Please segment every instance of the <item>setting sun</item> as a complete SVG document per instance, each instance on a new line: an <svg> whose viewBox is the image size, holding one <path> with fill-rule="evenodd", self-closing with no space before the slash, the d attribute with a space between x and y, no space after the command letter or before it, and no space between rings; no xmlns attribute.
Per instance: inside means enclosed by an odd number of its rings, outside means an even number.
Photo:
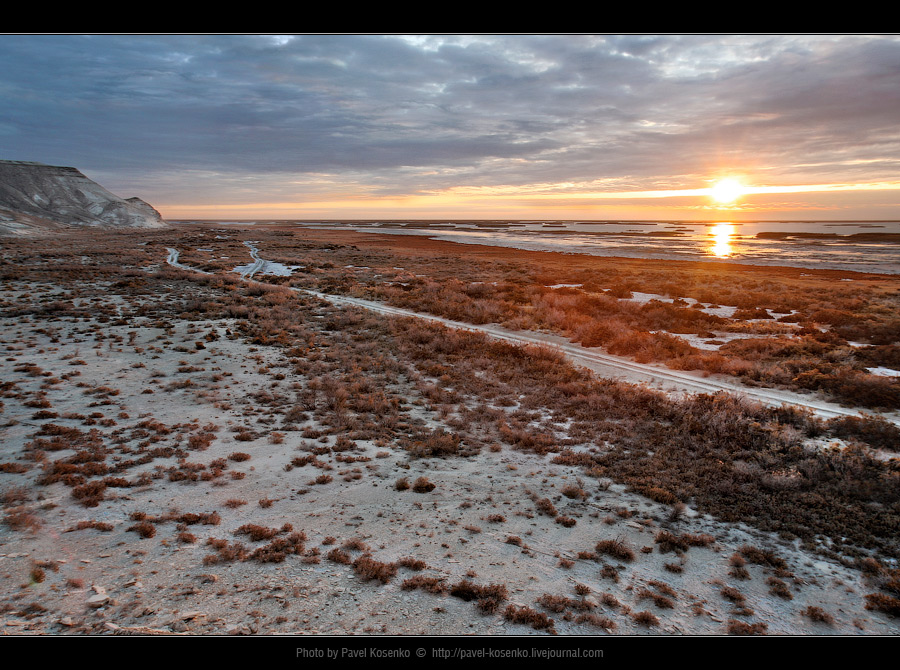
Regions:
<svg viewBox="0 0 900 670"><path fill-rule="evenodd" d="M710 196L717 202L723 204L728 204L733 202L738 198L745 193L745 188L738 180L731 178L725 178L718 181L710 188Z"/></svg>

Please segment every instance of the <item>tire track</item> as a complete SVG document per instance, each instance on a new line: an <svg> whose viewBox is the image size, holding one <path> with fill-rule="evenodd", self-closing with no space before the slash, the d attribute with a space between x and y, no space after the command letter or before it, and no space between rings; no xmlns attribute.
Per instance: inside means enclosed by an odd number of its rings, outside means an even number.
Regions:
<svg viewBox="0 0 900 670"><path fill-rule="evenodd" d="M844 416L860 416L861 412L820 400L813 400L797 393L768 388L753 388L717 379L701 378L687 373L636 362L572 343L559 336L523 331L511 331L495 324L481 325L466 323L363 299L322 293L314 290L290 288L295 291L325 300L335 305L348 305L387 315L423 319L457 329L483 333L491 337L516 344L550 347L562 353L574 363L605 377L615 377L616 373L628 375L630 381L660 384L669 391L689 393L713 393L723 391L748 398L771 406L792 405L807 409L824 418ZM167 263L181 269L203 272L178 263L178 252L170 248ZM265 264L258 256L257 250L252 248L255 263ZM881 414L892 423L900 424L897 418ZM256 268L248 275L242 272L242 278L247 279L261 268Z"/></svg>

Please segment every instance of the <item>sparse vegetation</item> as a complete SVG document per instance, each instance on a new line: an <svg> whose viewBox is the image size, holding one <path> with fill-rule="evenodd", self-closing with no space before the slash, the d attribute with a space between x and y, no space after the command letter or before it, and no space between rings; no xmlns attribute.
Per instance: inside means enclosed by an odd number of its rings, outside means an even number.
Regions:
<svg viewBox="0 0 900 670"><path fill-rule="evenodd" d="M3 492L3 522L8 531L59 530L54 504L66 508L68 541L104 543L116 557L127 554L135 579L151 584L140 607L123 607L122 614L153 609L153 587L183 612L213 594L180 583L160 590L145 551L216 566L218 597L267 612L247 619L261 626L282 614L320 606L329 590L278 584L249 606L252 581L229 597L231 563L293 564L298 576L320 561L362 591L395 581L398 570L435 573L407 575L399 587L425 599L451 595L510 622L553 632L558 622L577 634L617 629L599 607L616 609L619 620L666 631L673 612L690 611L686 587L711 561L752 599L794 599L792 614L844 632L852 618L811 605L797 554L744 545L737 552L728 532L705 534L715 523L736 522L848 564L860 557L900 558L900 501L896 468L881 451L896 451L897 427L874 416L824 421L790 407L766 408L723 393L676 398L588 375L550 349L517 346L431 324L336 308L290 290L290 286L378 299L473 321L562 333L644 360L663 360L672 367L733 374L751 382L820 389L842 398L890 407L898 384L873 381L862 369L894 360L896 347L888 342L852 350L838 339L854 334L872 340L894 338L886 297L824 313L823 298L791 295L783 286L815 284L795 275L778 286L739 291L766 273L747 270L730 286L717 272L709 287L678 270L669 279L617 264L536 265L517 255L506 263L459 262L412 251L402 260L387 248L324 243L263 227L220 242L201 225L177 233L218 254L185 251L185 263L226 272L245 249L244 239L263 239L267 254L310 269L250 284L224 273L202 276L160 266L160 252L177 234L154 233L145 249L120 249L100 235L91 248L49 255L27 241L12 242L22 260L2 265L1 317L23 320L22 333L39 333L41 345L6 338L9 377L0 382L0 415L21 420L0 469ZM790 298L801 322L716 320L684 303L630 304L625 297L643 289L744 303L745 315L773 314ZM858 562L872 593L849 598L869 609L868 628L900 614L896 576L872 558ZM507 600L522 587L523 565L552 570L575 585L573 594L546 593L532 604L557 618ZM736 339L714 352L694 350L662 332L676 325L759 336ZM741 590L710 582L701 595L733 617L752 616ZM451 474L455 464L485 458L495 478L458 482ZM97 378L96 362L111 363L120 348L136 357L115 370L140 385ZM329 536L313 549L284 519L310 519L309 535L359 533L343 544ZM391 499L374 517L358 505L359 484ZM765 634L767 625L733 620L721 625L730 634ZM184 513L174 508L185 500L207 499L222 512ZM133 395L153 411L168 402L184 408L183 416L139 414ZM486 547L503 552L504 566L466 563ZM28 300L9 297L41 282L62 292L57 305L32 287ZM222 427L192 417L193 406L203 407ZM42 569L42 589L63 585L47 568ZM227 347L241 344L241 364L229 366ZM597 544L580 552L567 541L586 537ZM208 527L222 522L226 539L208 538ZM22 364L42 346L48 363ZM831 328L828 335L811 326L813 313ZM271 461L285 486L271 486ZM582 281L582 288L551 289L547 286ZM627 492L611 505L607 490ZM136 614L152 629L155 614ZM840 285L828 300L849 296ZM206 623L183 624L207 633Z"/></svg>

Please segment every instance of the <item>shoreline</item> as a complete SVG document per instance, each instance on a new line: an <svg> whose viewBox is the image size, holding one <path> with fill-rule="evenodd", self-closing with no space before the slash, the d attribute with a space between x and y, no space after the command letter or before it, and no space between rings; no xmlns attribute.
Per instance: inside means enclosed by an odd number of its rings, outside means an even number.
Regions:
<svg viewBox="0 0 900 670"><path fill-rule="evenodd" d="M805 274L840 279L893 280L900 279L900 274L778 265L766 265L708 260L659 259L653 258L618 256L603 256L570 251L536 250L489 244L460 242L436 238L425 234L396 235L389 233L302 227L292 223L257 223L246 227L254 229L262 227L277 230L302 230L311 239L329 238L332 242L350 244L368 244L374 247L388 247L400 254L405 250L445 252L458 255L461 246L469 251L469 255L483 258L493 256L533 258L539 253L543 259L548 256L570 261L574 258L588 265L610 263L643 269L647 266L672 263L689 270L701 270L774 273L775 275L802 278ZM215 223L201 224L181 224L187 226L202 225L216 227Z"/></svg>

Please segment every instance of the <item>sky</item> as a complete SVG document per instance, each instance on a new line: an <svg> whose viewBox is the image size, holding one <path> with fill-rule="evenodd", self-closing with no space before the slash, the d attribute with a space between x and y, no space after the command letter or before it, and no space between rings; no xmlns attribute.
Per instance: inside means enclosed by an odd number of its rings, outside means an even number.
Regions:
<svg viewBox="0 0 900 670"><path fill-rule="evenodd" d="M900 220L900 36L890 35L207 35L26 35L0 34L0 158L73 166L121 197L141 196L169 219L312 219L449 218L453 219ZM725 177L737 184L728 203L710 197L710 189Z"/></svg>

